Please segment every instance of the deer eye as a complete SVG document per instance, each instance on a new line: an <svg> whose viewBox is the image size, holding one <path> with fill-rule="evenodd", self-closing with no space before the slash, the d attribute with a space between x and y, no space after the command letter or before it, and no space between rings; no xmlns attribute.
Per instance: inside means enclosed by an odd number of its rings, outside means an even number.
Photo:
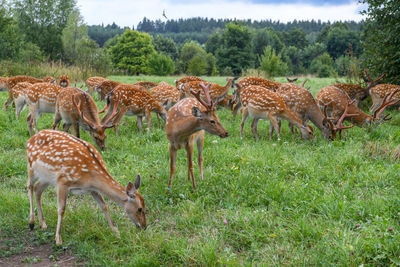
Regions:
<svg viewBox="0 0 400 267"><path fill-rule="evenodd" d="M212 124L215 124L216 123L215 120L210 120L211 125Z"/></svg>

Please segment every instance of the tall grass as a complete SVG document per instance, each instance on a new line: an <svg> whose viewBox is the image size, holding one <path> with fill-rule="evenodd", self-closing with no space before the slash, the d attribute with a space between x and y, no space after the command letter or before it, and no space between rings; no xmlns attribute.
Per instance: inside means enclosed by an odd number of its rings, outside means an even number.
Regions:
<svg viewBox="0 0 400 267"><path fill-rule="evenodd" d="M171 191L167 190L169 171L168 143L165 135L164 124L154 116L151 131L140 134L132 116L123 118L118 137L111 131L107 132L107 150L101 153L110 172L124 186L140 172L142 176L141 194L145 197L149 227L146 231L139 231L126 217L122 209L107 199L110 213L121 233L120 238L112 233L101 211L90 196L69 196L62 231L64 246L55 250L69 248L89 265L103 266L156 265L191 265L214 266L226 265L357 266L396 265L400 263L400 165L397 158L400 139L400 116L396 110L390 111L394 119L376 128L352 128L346 132L347 139L330 142L324 139L318 130L313 141L305 141L291 135L286 122L282 126L281 141L268 139L267 123L259 122L260 141L256 142L250 129L250 122L246 123L243 138L239 134L240 118L233 119L229 111L223 109L216 111L230 136L224 139L206 134L204 150L204 181L199 181L199 171L196 163L197 190L193 193L191 184L187 179L186 152L178 151L177 170ZM26 189L26 165L24 145L29 136L24 118L17 121L12 111L0 113L0 235L4 245L0 246L0 257L22 252L24 247L42 243L54 244L54 236L57 220L56 194L54 188L46 189L43 198L44 213L49 230L36 229L31 233L28 226L29 204ZM130 82L134 79L172 82L176 77L109 77L122 82ZM310 79L313 94L320 88L331 83L335 79ZM53 116L46 113L38 122L38 129L50 128ZM213 76L210 80L225 84L224 78ZM92 143L91 137L84 131L82 138ZM0 101L6 100L6 92L0 92ZM98 102L100 108L105 104Z"/></svg>

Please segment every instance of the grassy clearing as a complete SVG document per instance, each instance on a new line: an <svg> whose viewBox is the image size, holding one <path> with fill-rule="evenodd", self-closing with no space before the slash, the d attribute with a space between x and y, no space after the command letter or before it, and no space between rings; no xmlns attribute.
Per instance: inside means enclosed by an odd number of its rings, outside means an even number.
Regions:
<svg viewBox="0 0 400 267"><path fill-rule="evenodd" d="M240 118L232 119L231 112L219 109L218 114L231 137L223 139L207 134L204 153L205 165L204 181L197 180L198 190L192 193L191 184L187 179L186 154L182 149L178 154L177 170L171 193L167 189L169 166L168 144L163 125L154 115L150 133L139 133L133 117L124 117L118 138L110 129L107 139L107 150L102 154L109 170L116 180L125 185L140 173L144 179L140 191L146 200L148 227L147 231L139 231L127 219L122 209L108 201L112 216L121 233L120 239L112 233L101 211L89 196L73 196L69 198L62 232L64 244L63 248L71 249L74 255L90 265L197 265L257 265L326 265L357 266L361 264L381 265L400 264L399 214L400 210L400 164L398 147L400 139L400 116L396 110L392 110L393 120L375 129L354 128L348 131L346 141L338 140L331 142L324 140L318 130L313 141L304 141L291 136L286 123L283 124L281 141L267 139L268 126L264 121L259 124L260 142L255 141L250 129L250 120L246 123L244 137L239 136ZM25 245L49 243L54 244L57 213L54 189L49 188L43 195L44 211L49 230L43 231L37 228L30 235L28 226L29 204L26 189L26 165L24 144L29 136L24 118L27 112L23 112L20 121L15 120L15 113L0 111L0 214L1 240L11 240L0 247L0 258L21 252ZM139 80L167 81L172 84L176 77L110 77L123 82L133 82ZM311 79L312 93L334 81L333 79ZM38 122L38 129L51 127L52 115L44 115ZM225 78L213 77L208 79L225 85ZM0 92L0 103L6 100L6 92ZM93 143L88 133L83 133L82 138ZM195 162L195 176L200 176Z"/></svg>

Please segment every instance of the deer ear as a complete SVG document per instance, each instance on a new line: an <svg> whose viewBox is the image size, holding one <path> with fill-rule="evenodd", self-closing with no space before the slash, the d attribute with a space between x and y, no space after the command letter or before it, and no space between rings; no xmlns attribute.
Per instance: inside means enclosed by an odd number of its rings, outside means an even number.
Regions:
<svg viewBox="0 0 400 267"><path fill-rule="evenodd" d="M198 118L201 118L202 116L202 111L198 108L194 106L193 108L192 106L192 115Z"/></svg>
<svg viewBox="0 0 400 267"><path fill-rule="evenodd" d="M139 189L140 185L140 180L141 178L139 174L138 174L134 184L134 186L136 190Z"/></svg>
<svg viewBox="0 0 400 267"><path fill-rule="evenodd" d="M133 183L129 181L127 186L126 189L126 195L127 193L128 197L133 198L135 198L135 194L136 190L134 184L131 184Z"/></svg>

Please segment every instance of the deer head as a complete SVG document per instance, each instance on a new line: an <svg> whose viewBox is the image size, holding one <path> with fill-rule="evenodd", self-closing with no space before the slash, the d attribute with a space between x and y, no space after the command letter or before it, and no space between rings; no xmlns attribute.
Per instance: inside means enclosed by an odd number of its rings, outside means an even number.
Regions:
<svg viewBox="0 0 400 267"><path fill-rule="evenodd" d="M143 198L139 193L138 195L138 190L140 186L140 175L138 175L134 184L133 185L130 181L128 184L126 188L126 193L128 197L127 201L125 202L124 207L129 218L138 228L146 229L145 203Z"/></svg>
<svg viewBox="0 0 400 267"><path fill-rule="evenodd" d="M341 137L341 133L346 129L352 128L354 125L349 126L345 126L344 127L343 122L346 117L354 117L359 115L357 114L349 114L348 112L350 104L351 105L356 101L354 100L349 103L347 103L344 111L342 115L337 122L336 126L334 125L332 121L327 115L327 108L329 104L326 104L324 107L324 114L330 126L330 128L332 132L332 138L330 139L334 140L336 137L336 136L338 132L340 137Z"/></svg>
<svg viewBox="0 0 400 267"><path fill-rule="evenodd" d="M400 91L400 89L397 89L387 94L384 98L380 106L375 110L373 114L373 118L374 122L378 125L382 123L391 119L391 118L388 113L386 116L381 117L381 115L383 112L387 107L395 105L400 102L400 99L392 101L394 94Z"/></svg>

